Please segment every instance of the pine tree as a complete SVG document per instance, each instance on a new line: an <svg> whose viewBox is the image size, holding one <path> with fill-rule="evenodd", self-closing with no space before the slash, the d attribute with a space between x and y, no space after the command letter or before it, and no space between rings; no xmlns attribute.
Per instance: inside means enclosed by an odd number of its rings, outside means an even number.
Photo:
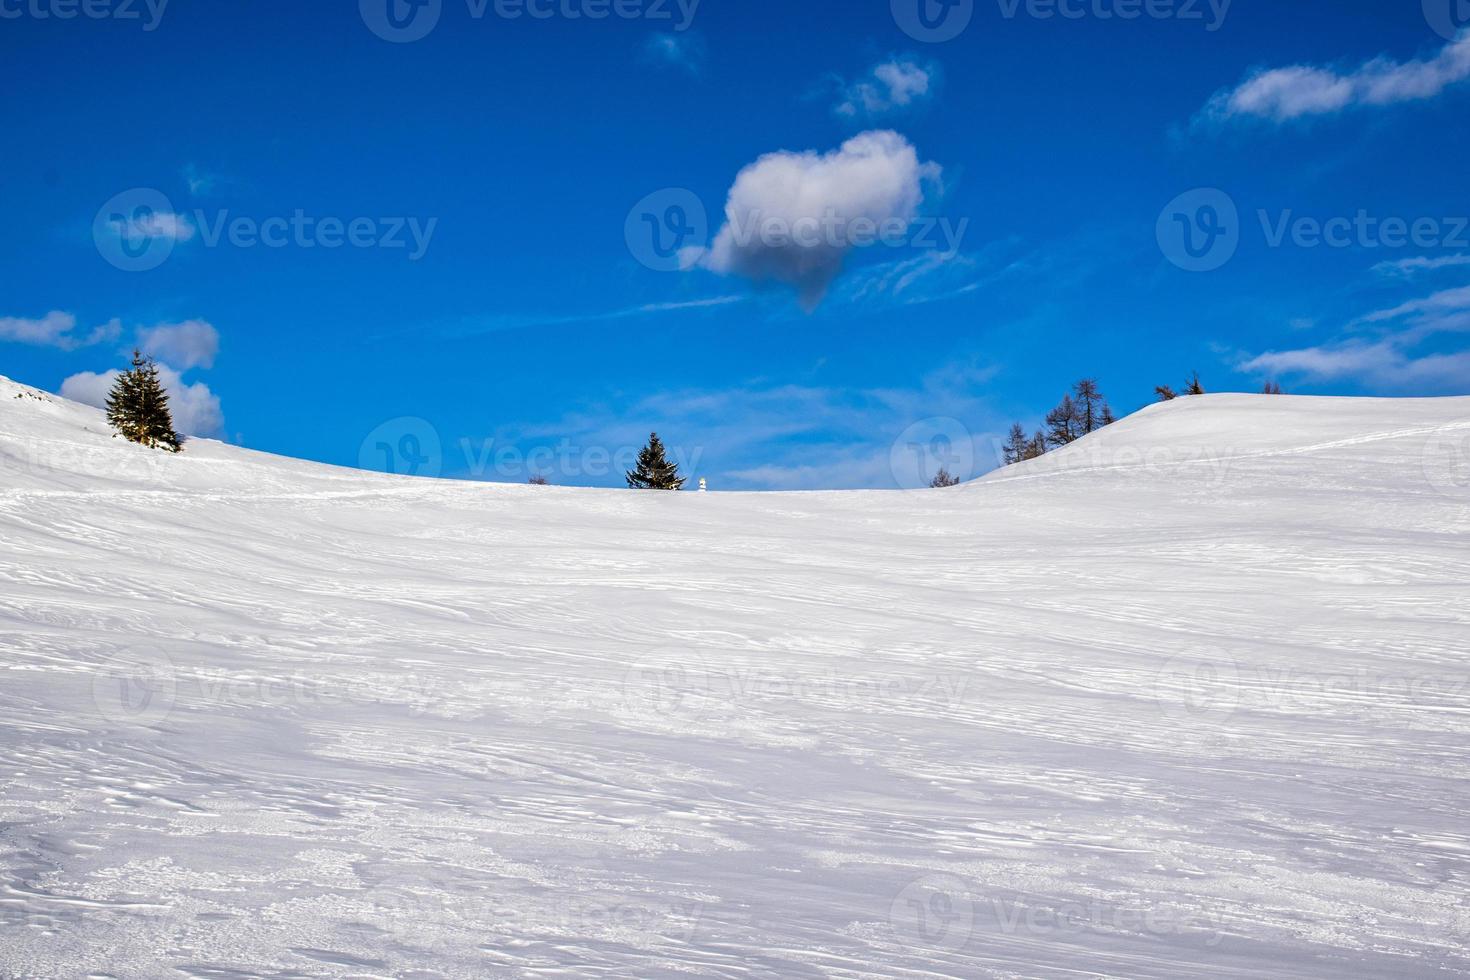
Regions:
<svg viewBox="0 0 1470 980"><path fill-rule="evenodd" d="M627 473L626 478L629 487L635 489L648 489L677 491L682 489L685 479L678 475L677 465L667 460L664 447L657 434L652 432L647 446L640 451L635 469Z"/></svg>
<svg viewBox="0 0 1470 980"><path fill-rule="evenodd" d="M1266 383L1263 389L1263 394L1272 395L1280 395L1284 393L1279 383L1273 380Z"/></svg>
<svg viewBox="0 0 1470 980"><path fill-rule="evenodd" d="M1158 396L1160 401L1167 401L1176 399L1179 395L1169 385L1161 385L1155 387L1155 392Z"/></svg>
<svg viewBox="0 0 1470 980"><path fill-rule="evenodd" d="M126 439L149 447L178 452L182 447L182 437L174 430L166 392L163 387L156 364L135 349L130 369L118 374L107 400L108 421Z"/></svg>
<svg viewBox="0 0 1470 980"><path fill-rule="evenodd" d="M1101 394L1095 379L1082 379L1074 384L1073 392L1075 396L1076 418L1081 435L1088 434L1108 423L1103 421L1105 413L1111 415Z"/></svg>
<svg viewBox="0 0 1470 980"><path fill-rule="evenodd" d="M1067 445L1080 437L1079 410L1069 393L1059 405L1045 416L1046 433L1045 440L1048 448L1056 448Z"/></svg>
<svg viewBox="0 0 1470 980"><path fill-rule="evenodd" d="M1184 392L1185 395L1202 395L1207 393L1201 382L1197 370L1193 375Z"/></svg>
<svg viewBox="0 0 1470 980"><path fill-rule="evenodd" d="M1101 419L1101 426L1107 426L1116 422L1116 418L1109 404L1105 401L1103 404Z"/></svg>
<svg viewBox="0 0 1470 980"><path fill-rule="evenodd" d="M962 481L950 474L946 467L941 466L936 475L929 484L930 488L945 488L957 485Z"/></svg>
<svg viewBox="0 0 1470 980"><path fill-rule="evenodd" d="M1037 430L1027 447L1024 459L1033 459L1038 458L1046 454L1048 450L1046 436L1041 430Z"/></svg>
<svg viewBox="0 0 1470 980"><path fill-rule="evenodd" d="M1011 428L1006 442L1001 446L1003 465L1010 465L1028 458L1029 442L1023 428L1020 423L1015 423Z"/></svg>

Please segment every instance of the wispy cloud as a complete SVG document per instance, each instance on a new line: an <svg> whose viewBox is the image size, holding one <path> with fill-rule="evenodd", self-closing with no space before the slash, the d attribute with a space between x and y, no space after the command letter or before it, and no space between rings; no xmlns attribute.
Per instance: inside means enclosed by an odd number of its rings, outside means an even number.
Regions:
<svg viewBox="0 0 1470 980"><path fill-rule="evenodd" d="M631 319L685 311L695 311L726 306L746 301L748 297L737 295L728 295L696 299L642 304L609 310L574 313L500 313L468 317L436 328L441 335L456 336L469 336L502 331L531 328L579 325Z"/></svg>
<svg viewBox="0 0 1470 980"><path fill-rule="evenodd" d="M99 326L84 334L76 334L77 319L73 314L61 311L52 311L40 318L0 317L0 341L5 341L70 350L105 342L116 338L121 332L121 322L115 319Z"/></svg>
<svg viewBox="0 0 1470 980"><path fill-rule="evenodd" d="M833 112L841 118L856 120L870 120L915 107L932 97L938 81L938 68L934 63L921 61L911 56L894 56L875 65L862 77L849 81L837 76L830 78L824 88L835 93Z"/></svg>
<svg viewBox="0 0 1470 980"><path fill-rule="evenodd" d="M1430 58L1400 62L1381 56L1347 70L1319 66L1297 65L1255 72L1235 88L1216 93L1198 118L1204 122L1251 118L1281 123L1306 117L1336 114L1353 107L1377 107L1431 99L1440 95L1445 89L1470 77L1470 31L1464 32Z"/></svg>
<svg viewBox="0 0 1470 980"><path fill-rule="evenodd" d="M1371 312L1357 322L1367 324L1375 324L1398 320L1406 320L1414 329L1412 336L1417 339L1430 333L1463 330L1470 321L1470 286L1438 291L1428 296L1410 300L1393 307Z"/></svg>
<svg viewBox="0 0 1470 980"><path fill-rule="evenodd" d="M1404 391L1424 389L1466 391L1466 379L1470 377L1470 351L1413 355L1396 339L1385 339L1375 342L1351 342L1260 354L1241 363L1238 368L1245 372L1273 377L1296 375L1311 381L1358 380L1386 390Z"/></svg>
<svg viewBox="0 0 1470 980"><path fill-rule="evenodd" d="M183 167L182 174L191 195L196 197L208 195L214 190L219 181L218 175L204 171L192 162Z"/></svg>
<svg viewBox="0 0 1470 980"><path fill-rule="evenodd" d="M1396 391L1470 393L1470 350L1425 350L1426 343L1435 337L1470 332L1470 286L1442 290L1363 315L1348 323L1349 332L1375 334L1371 337L1351 336L1323 344L1243 356L1236 366L1242 372L1273 377L1294 375L1313 382L1357 381L1377 390Z"/></svg>
<svg viewBox="0 0 1470 980"><path fill-rule="evenodd" d="M1374 271L1383 276L1410 278L1420 273L1431 272L1446 268L1470 265L1470 256L1464 254L1435 257L1416 257L1382 262L1374 266Z"/></svg>
<svg viewBox="0 0 1470 980"><path fill-rule="evenodd" d="M868 266L855 270L835 287L828 305L829 312L841 312L857 306L869 311L888 307L914 306L963 297L1034 270L1034 257L1015 255L1017 240L1008 240L989 243L978 251L946 253L937 251Z"/></svg>
<svg viewBox="0 0 1470 980"><path fill-rule="evenodd" d="M651 36L642 44L641 53L642 59L647 63L672 67L685 71L692 75L698 75L702 72L707 54L706 44L702 35L692 31L681 33L658 33Z"/></svg>

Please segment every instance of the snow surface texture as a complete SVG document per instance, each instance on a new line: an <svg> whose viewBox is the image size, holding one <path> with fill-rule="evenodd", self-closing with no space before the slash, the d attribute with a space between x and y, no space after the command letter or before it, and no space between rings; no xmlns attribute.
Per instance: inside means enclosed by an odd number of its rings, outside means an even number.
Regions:
<svg viewBox="0 0 1470 980"><path fill-rule="evenodd" d="M0 975L8 977L1012 977L1442 977L1470 972L1470 399L1366 400L1220 395L1152 407L1064 451L949 491L665 495L416 480L324 467L196 440L177 458L110 439L101 413L0 380Z"/></svg>

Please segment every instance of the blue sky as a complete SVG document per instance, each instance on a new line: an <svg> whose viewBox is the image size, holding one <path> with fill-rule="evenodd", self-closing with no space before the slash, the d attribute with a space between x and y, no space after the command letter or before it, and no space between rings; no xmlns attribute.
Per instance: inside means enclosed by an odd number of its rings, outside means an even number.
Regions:
<svg viewBox="0 0 1470 980"><path fill-rule="evenodd" d="M0 0L4 196L11 233L0 239L0 375L93 400L137 342L163 361L189 427L256 449L336 463L518 482L535 469L561 484L621 486L620 466L652 428L716 489L910 486L948 444L951 468L973 476L994 465L993 443L1015 419L1032 427L1077 376L1095 375L1121 415L1197 368L1211 390L1255 390L1274 377L1292 393L1400 395L1470 393L1470 202L1465 193L1470 57L1464 2L1066 0L963 2L864 0L826 3L754 0L441 0L420 8L389 0L326 3L81 0ZM781 226L809 217L818 237L793 242ZM869 242L858 219L898 232Z"/></svg>

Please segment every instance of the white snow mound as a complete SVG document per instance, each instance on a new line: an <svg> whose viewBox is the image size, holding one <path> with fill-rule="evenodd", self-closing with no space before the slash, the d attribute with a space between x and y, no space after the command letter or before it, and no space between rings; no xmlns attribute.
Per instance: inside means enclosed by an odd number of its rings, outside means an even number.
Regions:
<svg viewBox="0 0 1470 980"><path fill-rule="evenodd" d="M198 439L177 457L113 439L100 412L0 379L0 977L820 977L1437 977L1470 971L1470 651L1470 399L1384 400L1215 395L1153 406L1060 452L951 490L883 493L643 494L402 479L283 459Z"/></svg>

